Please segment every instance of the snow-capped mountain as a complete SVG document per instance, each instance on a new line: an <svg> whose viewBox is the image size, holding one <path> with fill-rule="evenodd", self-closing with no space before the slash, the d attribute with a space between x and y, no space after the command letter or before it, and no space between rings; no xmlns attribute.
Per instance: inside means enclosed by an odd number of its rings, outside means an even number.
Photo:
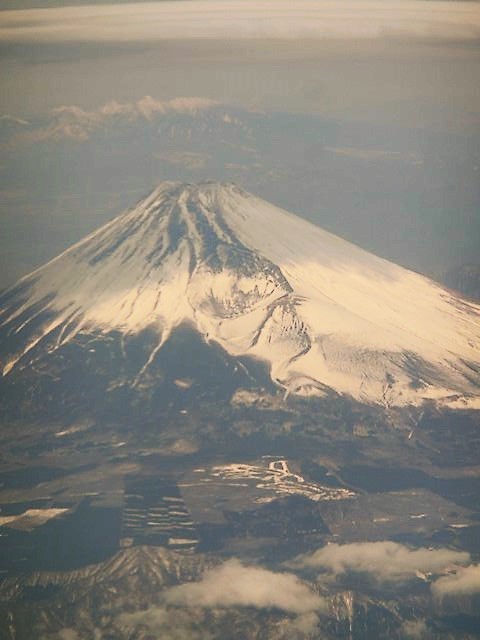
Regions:
<svg viewBox="0 0 480 640"><path fill-rule="evenodd" d="M114 101L107 103L95 110L86 110L76 105L65 105L54 108L47 116L30 122L7 115L0 116L0 130L12 143L71 142L84 143L100 136L102 140L127 134L130 130L146 129L155 137L164 135L168 138L191 139L213 131L226 137L240 133L248 137L251 133L248 121L248 116L255 119L255 112L240 109L205 98L197 97L180 97L169 100L156 100L150 96L145 96L134 103L121 103Z"/></svg>
<svg viewBox="0 0 480 640"><path fill-rule="evenodd" d="M250 356L268 364L273 381L292 394L321 395L331 390L365 402L390 406L417 405L428 399L455 407L480 406L480 306L463 300L433 281L375 256L230 184L204 183L195 185L165 182L133 209L125 212L18 283L0 297L1 370L6 378L42 365L57 352L82 335L109 336L114 332L123 340L147 330L156 337L147 357L139 364L129 384L136 385L148 371L178 326L188 323L210 344L216 343L233 358Z"/></svg>

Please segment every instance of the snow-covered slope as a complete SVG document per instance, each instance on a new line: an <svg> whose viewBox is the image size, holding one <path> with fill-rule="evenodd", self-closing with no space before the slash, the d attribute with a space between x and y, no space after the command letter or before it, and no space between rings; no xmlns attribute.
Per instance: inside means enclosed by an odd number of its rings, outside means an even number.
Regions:
<svg viewBox="0 0 480 640"><path fill-rule="evenodd" d="M0 332L9 348L2 355L1 366L5 377L61 346L82 332L135 334L148 327L156 332L159 341L136 378L146 371L176 326L188 321L209 341L216 341L232 356L249 355L270 363L272 379L292 394L322 394L329 388L365 402L392 405L420 404L424 399L435 399L452 406L480 406L480 307L461 299L428 279L375 256L229 184L204 183L196 186L165 182L134 209L124 213L23 280L0 297Z"/></svg>

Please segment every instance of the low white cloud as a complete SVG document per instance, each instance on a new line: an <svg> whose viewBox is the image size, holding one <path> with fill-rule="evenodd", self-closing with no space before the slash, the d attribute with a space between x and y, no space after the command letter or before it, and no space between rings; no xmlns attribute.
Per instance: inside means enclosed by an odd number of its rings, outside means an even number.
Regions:
<svg viewBox="0 0 480 640"><path fill-rule="evenodd" d="M424 620L413 620L411 621L407 621L403 623L400 629L400 637L410 640L423 640L432 637L426 623Z"/></svg>
<svg viewBox="0 0 480 640"><path fill-rule="evenodd" d="M148 42L172 39L201 38L205 39L254 38L377 38L397 36L442 39L467 39L478 38L480 33L480 13L475 2L447 2L441 1L421 2L409 0L299 0L294 3L287 0L194 0L187 2L132 3L128 4L76 6L0 12L0 42L77 42L96 41L119 42Z"/></svg>
<svg viewBox="0 0 480 640"><path fill-rule="evenodd" d="M205 628L199 628L199 620L191 616L188 611L170 610L161 606L152 606L147 609L134 612L121 614L116 621L116 627L118 628L120 637L125 637L125 630L134 632L137 629L144 633L147 628L148 631L148 637L157 640L211 640L212 636ZM130 637L137 637L134 633Z"/></svg>
<svg viewBox="0 0 480 640"><path fill-rule="evenodd" d="M77 632L77 631L72 628L64 628L59 631L55 635L52 639L53 640L80 640L80 636Z"/></svg>
<svg viewBox="0 0 480 640"><path fill-rule="evenodd" d="M400 582L413 577L419 572L424 573L431 573L440 572L452 564L458 565L467 563L470 558L469 554L444 548L440 549L433 549L421 548L413 550L404 545L388 541L345 544L330 544L311 554L307 554L299 557L295 560L294 565L301 568L316 568L337 575L350 571L362 572L370 574L380 581Z"/></svg>
<svg viewBox="0 0 480 640"><path fill-rule="evenodd" d="M129 613L123 613L116 619L115 626L122 635L127 631L133 632L133 636L136 630L148 631L148 637L157 640L211 640L218 637L218 629L227 625L235 627L238 619L245 623L245 617L237 618L230 609L226 609L221 612L217 611L214 620L208 616L208 611L200 612L196 609L172 607L152 606L147 609ZM316 612L308 612L286 620L282 620L279 638L291 640L308 637L317 627L319 620ZM54 640L65 640L59 637ZM70 640L77 640L73 636Z"/></svg>
<svg viewBox="0 0 480 640"><path fill-rule="evenodd" d="M155 638L168 638L172 640L193 640L199 638L203 640L210 636L204 628L199 631L203 618L202 610L214 609L223 610L225 615L231 615L231 608L252 607L260 610L269 609L278 609L289 615L289 619L283 621L282 628L289 638L303 637L313 631L319 623L318 614L327 609L325 601L296 576L289 573L276 573L260 567L245 566L236 559L232 559L215 568L206 571L199 581L180 585L165 590L162 594L162 604L144 610L122 614L118 619L117 623L121 629L127 628L134 629L140 626L148 629Z"/></svg>
<svg viewBox="0 0 480 640"><path fill-rule="evenodd" d="M306 616L301 621L306 622L309 614L324 610L326 606L324 600L296 576L289 573L277 573L258 567L244 566L238 560L232 559L218 567L206 572L200 581L181 585L168 590L165 595L167 603L179 606L209 608L252 607L263 609L275 608L295 615Z"/></svg>
<svg viewBox="0 0 480 640"><path fill-rule="evenodd" d="M454 573L438 578L432 585L432 591L435 597L442 598L446 596L467 595L472 595L480 592L480 565L471 565L466 567L459 567Z"/></svg>

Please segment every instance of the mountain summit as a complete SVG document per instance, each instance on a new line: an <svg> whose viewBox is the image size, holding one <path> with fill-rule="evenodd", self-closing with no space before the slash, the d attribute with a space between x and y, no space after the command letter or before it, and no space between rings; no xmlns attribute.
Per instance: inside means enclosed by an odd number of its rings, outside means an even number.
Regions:
<svg viewBox="0 0 480 640"><path fill-rule="evenodd" d="M130 357L122 343L146 331L155 337L147 355L136 367L128 384L137 385L180 325L189 325L209 344L219 346L233 358L253 357L267 364L273 381L289 393L319 396L332 390L364 402L389 406L418 405L430 399L455 407L480 406L480 306L465 301L433 281L380 258L230 184L204 183L197 185L164 182L133 209L123 213L0 295L0 365L5 379L33 368L45 372L49 360L75 341L87 358L92 349L85 335L97 340L115 335L122 344L123 356Z"/></svg>

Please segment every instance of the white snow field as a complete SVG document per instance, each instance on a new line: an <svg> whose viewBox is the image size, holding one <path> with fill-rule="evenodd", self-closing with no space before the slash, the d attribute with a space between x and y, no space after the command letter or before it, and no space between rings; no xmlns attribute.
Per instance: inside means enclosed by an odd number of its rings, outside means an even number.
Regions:
<svg viewBox="0 0 480 640"><path fill-rule="evenodd" d="M232 356L252 356L269 363L272 379L289 393L317 396L332 390L363 402L389 406L418 405L429 399L455 408L480 407L480 308L427 278L371 254L346 241L231 184L205 183L194 185L166 182L131 210L125 212L30 275L0 297L0 330L22 337L0 363L4 376L27 365L43 350L53 351L83 331L106 333L114 329L124 334L135 334L148 327L158 333L158 343L143 368L149 367L174 328L185 322L191 323L208 341L216 341Z"/></svg>

